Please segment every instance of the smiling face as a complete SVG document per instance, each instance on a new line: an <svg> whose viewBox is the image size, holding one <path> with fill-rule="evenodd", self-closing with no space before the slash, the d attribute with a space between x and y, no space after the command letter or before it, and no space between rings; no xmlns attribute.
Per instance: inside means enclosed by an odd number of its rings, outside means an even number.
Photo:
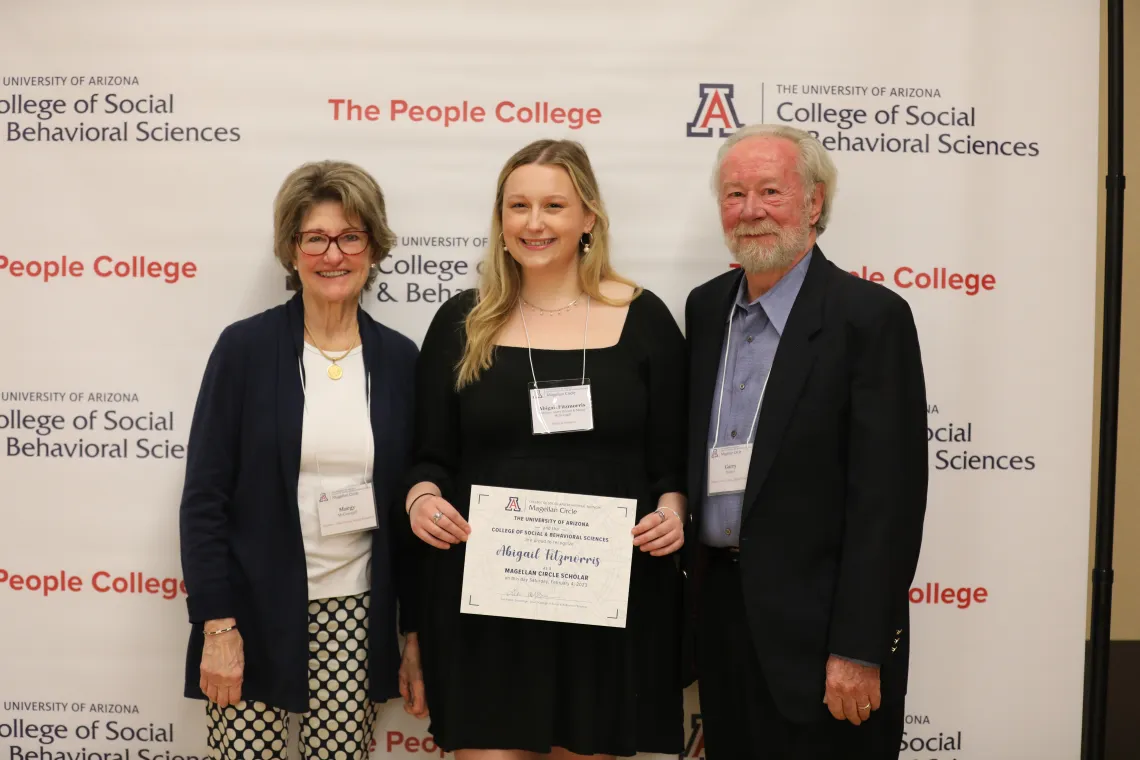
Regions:
<svg viewBox="0 0 1140 760"><path fill-rule="evenodd" d="M314 205L305 216L300 227L299 241L295 246L296 268L304 290L311 296L332 303L358 299L367 280L371 261L371 252L368 237L359 219L346 218L342 204L336 201L324 201ZM327 242L327 249L322 253L310 255L325 248ZM337 242L330 242L328 238L337 238Z"/></svg>
<svg viewBox="0 0 1140 760"><path fill-rule="evenodd" d="M592 229L595 222L595 214L586 208L566 170L556 165L529 164L518 167L508 176L503 189L503 204L501 210L503 237L508 251L524 270L554 266L564 266L578 256L581 236Z"/></svg>
<svg viewBox="0 0 1140 760"><path fill-rule="evenodd" d="M823 189L817 185L810 198L805 198L805 188L798 168L798 147L790 140L778 137L755 137L744 140L730 150L721 165L719 201L722 226L726 244L747 274L787 270L814 244L815 233L812 226L819 217L823 199Z"/></svg>

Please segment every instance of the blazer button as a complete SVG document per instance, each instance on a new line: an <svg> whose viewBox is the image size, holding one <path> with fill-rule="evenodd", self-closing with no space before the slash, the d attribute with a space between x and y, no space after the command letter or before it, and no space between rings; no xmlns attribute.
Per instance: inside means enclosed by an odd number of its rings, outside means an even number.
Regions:
<svg viewBox="0 0 1140 760"><path fill-rule="evenodd" d="M893 646L891 649L891 651L892 653L896 652L897 649L898 648Z"/></svg>
<svg viewBox="0 0 1140 760"><path fill-rule="evenodd" d="M897 636L901 636L904 630L900 629L895 631Z"/></svg>

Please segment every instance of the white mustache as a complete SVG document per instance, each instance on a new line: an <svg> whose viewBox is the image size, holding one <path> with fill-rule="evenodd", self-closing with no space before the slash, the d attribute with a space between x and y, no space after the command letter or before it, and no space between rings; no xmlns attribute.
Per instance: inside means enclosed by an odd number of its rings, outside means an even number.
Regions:
<svg viewBox="0 0 1140 760"><path fill-rule="evenodd" d="M734 237L739 237L768 234L780 234L781 230L779 226L772 223L759 223L761 224L739 225L733 230Z"/></svg>

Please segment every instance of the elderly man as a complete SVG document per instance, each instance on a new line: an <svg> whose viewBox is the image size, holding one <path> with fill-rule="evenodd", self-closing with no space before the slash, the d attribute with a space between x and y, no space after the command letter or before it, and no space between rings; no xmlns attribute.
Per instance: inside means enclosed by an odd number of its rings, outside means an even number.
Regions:
<svg viewBox="0 0 1140 760"><path fill-rule="evenodd" d="M915 323L906 301L885 287L854 277L827 260L815 241L826 227L835 191L836 170L826 150L808 133L784 126L756 125L735 132L719 150L714 178L725 242L740 266L692 290L685 309L690 355L690 521L685 553L692 662L698 678L707 760L796 758L897 759L902 731L910 645L908 597L920 550L928 481L925 383Z"/></svg>

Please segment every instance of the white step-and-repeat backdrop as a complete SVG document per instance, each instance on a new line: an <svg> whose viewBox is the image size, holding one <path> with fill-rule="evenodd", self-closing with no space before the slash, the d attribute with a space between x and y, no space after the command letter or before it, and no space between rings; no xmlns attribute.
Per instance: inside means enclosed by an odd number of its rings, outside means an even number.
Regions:
<svg viewBox="0 0 1140 760"><path fill-rule="evenodd" d="M399 243L366 307L374 316L419 341L439 302L475 282L499 166L513 151L539 136L573 137L588 147L611 213L617 266L665 299L680 321L687 292L729 266L707 180L719 141L743 123L782 122L817 131L841 168L836 211L821 247L838 264L904 294L916 313L928 373L931 484L926 538L913 590L913 670L902 758L928 760L1072 759L1079 745L1086 586L1095 281L1099 16L1097 4L1079 0L934 0L651 2L500 3L424 2L200 2L190 5L62 1L3 4L0 15L0 413L0 760L176 760L206 755L203 707L180 697L187 625L178 553L177 514L189 420L207 354L224 325L286 299L284 276L270 253L272 198L285 174L308 159L345 158L373 171L386 193ZM375 756L439 756L425 726L389 704L375 735ZM703 757L698 705L690 693L685 757Z"/></svg>

